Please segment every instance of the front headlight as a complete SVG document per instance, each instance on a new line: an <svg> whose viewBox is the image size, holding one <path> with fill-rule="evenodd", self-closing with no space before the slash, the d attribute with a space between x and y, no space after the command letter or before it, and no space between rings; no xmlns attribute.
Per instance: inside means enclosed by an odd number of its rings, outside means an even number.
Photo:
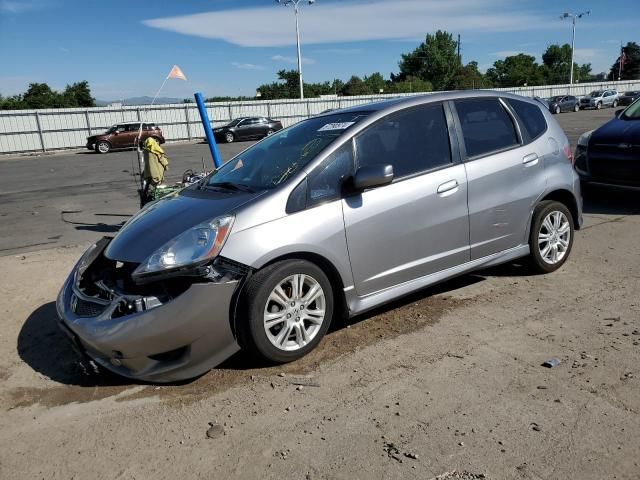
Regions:
<svg viewBox="0 0 640 480"><path fill-rule="evenodd" d="M165 244L155 252L132 273L135 278L146 274L157 273L203 263L216 257L224 245L232 226L234 220L234 216L223 216L202 223L191 228Z"/></svg>
<svg viewBox="0 0 640 480"><path fill-rule="evenodd" d="M589 140L593 132L593 130L584 133L579 137L577 145L583 147L587 147L588 145Z"/></svg>

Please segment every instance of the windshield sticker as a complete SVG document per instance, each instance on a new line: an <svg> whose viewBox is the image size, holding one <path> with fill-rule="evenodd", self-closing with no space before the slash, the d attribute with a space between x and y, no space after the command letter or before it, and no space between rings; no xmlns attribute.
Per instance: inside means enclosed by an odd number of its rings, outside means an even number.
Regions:
<svg viewBox="0 0 640 480"><path fill-rule="evenodd" d="M330 123L325 125L318 130L319 132L323 131L344 130L356 123L354 122L341 122L339 123Z"/></svg>

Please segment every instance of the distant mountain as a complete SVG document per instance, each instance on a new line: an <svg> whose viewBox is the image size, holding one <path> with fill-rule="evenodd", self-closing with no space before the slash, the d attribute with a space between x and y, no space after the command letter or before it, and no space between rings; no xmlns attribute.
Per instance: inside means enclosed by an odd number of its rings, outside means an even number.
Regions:
<svg viewBox="0 0 640 480"><path fill-rule="evenodd" d="M145 96L135 97L110 101L100 100L95 101L96 106L105 106L109 105L113 103L122 103L125 105L148 105L152 103L153 97ZM158 97L155 101L154 105L164 104L168 104L183 103L183 99L178 98L164 97Z"/></svg>

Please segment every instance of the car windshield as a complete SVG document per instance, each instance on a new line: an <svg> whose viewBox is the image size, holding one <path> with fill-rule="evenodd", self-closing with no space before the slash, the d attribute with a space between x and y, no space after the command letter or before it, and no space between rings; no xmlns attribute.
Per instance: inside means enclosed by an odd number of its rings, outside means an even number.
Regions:
<svg viewBox="0 0 640 480"><path fill-rule="evenodd" d="M603 92L604 91L592 91L589 96L592 98L596 98L602 96Z"/></svg>
<svg viewBox="0 0 640 480"><path fill-rule="evenodd" d="M367 116L371 112L353 112L310 118L272 135L241 153L212 173L204 184L204 188L213 187L239 189L236 187L256 191L275 188L302 169L324 149L351 127Z"/></svg>
<svg viewBox="0 0 640 480"><path fill-rule="evenodd" d="M118 127L119 126L115 125L111 127L104 133L106 134L110 134L115 132L115 130L116 132Z"/></svg>
<svg viewBox="0 0 640 480"><path fill-rule="evenodd" d="M242 119L234 119L225 126L229 127L233 127L237 125Z"/></svg>
<svg viewBox="0 0 640 480"><path fill-rule="evenodd" d="M552 96L551 101L556 102L560 101L565 97L563 96L555 96L557 97L553 97Z"/></svg>
<svg viewBox="0 0 640 480"><path fill-rule="evenodd" d="M619 117L623 120L640 120L640 102L636 101L627 108Z"/></svg>
<svg viewBox="0 0 640 480"><path fill-rule="evenodd" d="M627 91L629 92L625 92L625 96L634 96L639 94L640 92L636 91Z"/></svg>

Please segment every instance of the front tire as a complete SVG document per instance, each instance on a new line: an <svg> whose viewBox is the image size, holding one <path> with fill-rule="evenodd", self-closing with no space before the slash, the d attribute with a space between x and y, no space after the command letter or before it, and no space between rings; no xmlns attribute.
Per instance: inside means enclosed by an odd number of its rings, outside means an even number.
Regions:
<svg viewBox="0 0 640 480"><path fill-rule="evenodd" d="M578 112L580 109L579 105L577 104L576 104L573 109L574 112Z"/></svg>
<svg viewBox="0 0 640 480"><path fill-rule="evenodd" d="M229 132L226 132L224 136L225 142L227 143L231 143L233 142L235 138L233 133Z"/></svg>
<svg viewBox="0 0 640 480"><path fill-rule="evenodd" d="M598 102L596 105L596 109L599 110L602 108L602 102Z"/></svg>
<svg viewBox="0 0 640 480"><path fill-rule="evenodd" d="M612 108L616 108L618 105L618 100L614 100L614 102L612 104Z"/></svg>
<svg viewBox="0 0 640 480"><path fill-rule="evenodd" d="M574 233L573 217L567 207L559 202L550 200L541 202L534 211L529 241L530 251L530 265L534 273L550 273L560 268L566 261L570 254L572 248Z"/></svg>
<svg viewBox="0 0 640 480"><path fill-rule="evenodd" d="M554 112L555 114L559 114L561 113L561 109L560 106L556 106Z"/></svg>
<svg viewBox="0 0 640 480"><path fill-rule="evenodd" d="M103 141L101 141L97 143L95 147L95 151L100 154L104 154L109 153L110 149L111 151L111 146L109 142Z"/></svg>
<svg viewBox="0 0 640 480"><path fill-rule="evenodd" d="M270 362L285 363L301 358L317 346L328 329L332 319L334 302L331 285L325 273L316 265L308 261L294 259L275 263L256 273L249 281L243 295L239 318L238 335L241 346L261 358Z"/></svg>

